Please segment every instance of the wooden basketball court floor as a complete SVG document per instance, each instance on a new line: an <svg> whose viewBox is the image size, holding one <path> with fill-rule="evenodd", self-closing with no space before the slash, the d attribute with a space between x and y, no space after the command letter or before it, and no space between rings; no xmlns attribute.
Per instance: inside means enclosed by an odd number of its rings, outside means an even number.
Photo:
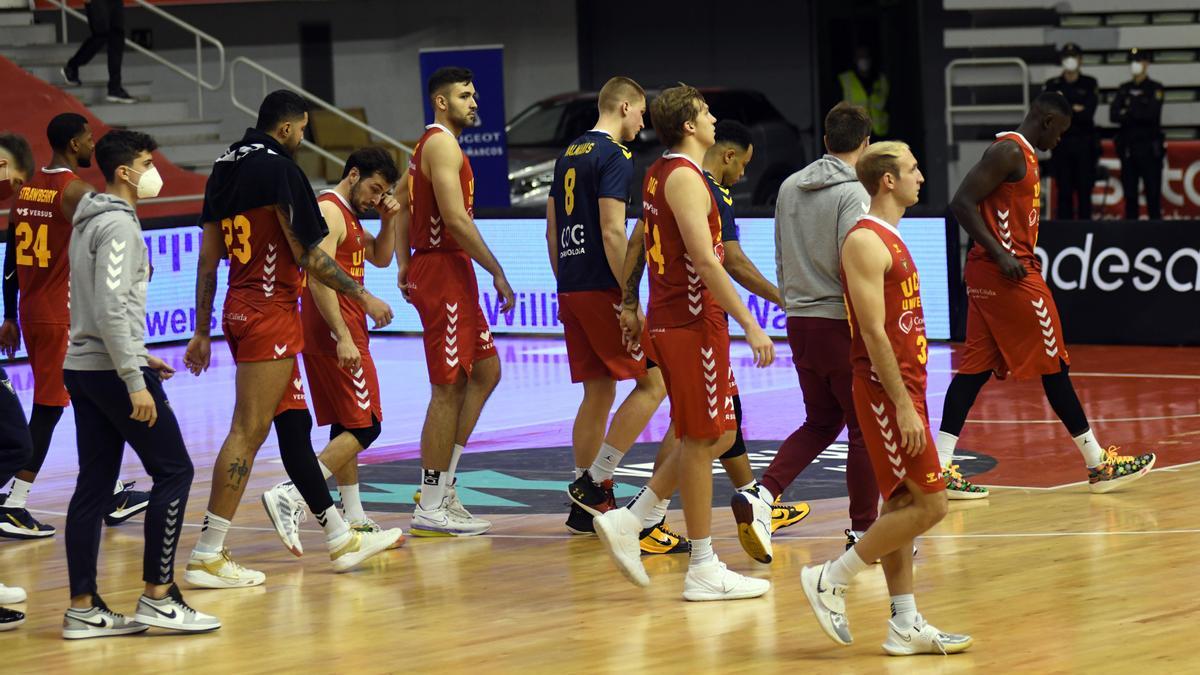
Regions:
<svg viewBox="0 0 1200 675"><path fill-rule="evenodd" d="M961 439L965 454L989 458L976 482L996 486L989 501L953 503L946 520L921 541L916 573L918 608L935 626L974 635L977 644L965 655L894 658L883 655L888 604L883 575L877 566L858 578L847 601L855 644L840 648L820 633L799 585L799 569L844 550L845 496L811 500L812 516L776 536L774 564L758 565L739 550L728 508L714 507L716 553L733 569L772 580L772 591L760 600L690 604L680 598L687 556L646 559L652 587L638 590L618 575L593 538L570 537L561 525L566 508L495 509L493 533L479 538L414 540L349 574L333 575L316 525L306 524L304 558L297 560L281 548L256 497L284 476L272 438L264 448L227 542L239 562L268 573L266 585L246 590L183 589L188 602L224 621L212 635L181 636L162 633L70 643L61 639L59 627L68 596L62 535L38 542L0 541L0 581L27 589L26 625L0 636L0 671L7 673L188 672L246 673L309 672L636 673L841 672L1198 672L1200 658L1190 640L1200 608L1200 539L1195 495L1200 493L1200 349L1079 347L1072 350L1076 386L1102 443L1159 452L1158 469L1125 491L1092 496L1078 453L1044 401L1038 383L990 383ZM543 468L568 481L570 424L580 393L570 383L560 340L500 338L505 378L483 417L460 474L499 464L507 451L546 447ZM222 349L212 370L199 381L184 373L167 385L197 468L178 570L195 541L208 492L211 464L225 432L232 403L232 367ZM419 342L411 338L381 338L373 343L384 386L384 434L362 463L382 466L414 457L427 395ZM753 371L744 344L734 343L734 358L751 440L779 441L804 417L786 344L775 367ZM140 591L141 528L137 519L103 534L100 591L112 609L131 612ZM61 528L75 477L74 430L69 412L58 427L49 459L29 499L38 517ZM408 487L392 486L397 494L366 505L381 524L409 527ZM954 364L953 348L943 345L931 351L930 409L937 412ZM804 500L809 472L838 470L836 452L808 471L785 497ZM26 407L32 389L27 365L8 365ZM665 405L641 440L656 442L665 427ZM148 481L131 451L122 476ZM179 368L183 348L174 345L156 351ZM682 514L672 510L671 521L682 532ZM487 504L487 489L471 493ZM467 501L476 514L490 509ZM325 430L313 430L319 448Z"/></svg>

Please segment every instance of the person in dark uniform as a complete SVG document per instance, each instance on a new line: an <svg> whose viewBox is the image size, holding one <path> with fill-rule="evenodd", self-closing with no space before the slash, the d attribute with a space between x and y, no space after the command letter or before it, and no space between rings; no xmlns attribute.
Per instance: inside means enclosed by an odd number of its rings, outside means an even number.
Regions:
<svg viewBox="0 0 1200 675"><path fill-rule="evenodd" d="M1164 89L1162 84L1148 77L1149 52L1135 48L1130 53L1132 80L1121 85L1110 110L1110 121L1120 127L1116 137L1116 149L1121 162L1121 178L1125 202L1125 217L1135 221L1139 215L1138 192L1139 178L1144 185L1148 216L1152 220L1161 219L1161 191L1164 144L1161 122Z"/></svg>
<svg viewBox="0 0 1200 675"><path fill-rule="evenodd" d="M1066 97L1072 108L1072 124L1052 154L1052 173L1058 193L1055 208L1055 218L1067 220L1090 220L1092 211L1091 195L1099 154L1099 141L1094 122L1094 116L1098 102L1098 84L1096 79L1080 72L1082 53L1077 43L1066 43L1060 52L1063 70L1061 75L1047 80L1044 90L1058 92Z"/></svg>

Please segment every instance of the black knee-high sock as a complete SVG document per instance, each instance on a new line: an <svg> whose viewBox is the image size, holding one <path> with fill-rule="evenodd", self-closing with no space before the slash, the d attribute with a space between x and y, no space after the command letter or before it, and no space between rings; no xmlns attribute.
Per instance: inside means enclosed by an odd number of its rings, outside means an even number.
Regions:
<svg viewBox="0 0 1200 675"><path fill-rule="evenodd" d="M1088 431L1089 425L1087 418L1069 377L1069 368L1064 362L1061 372L1042 376L1042 383L1048 401L1055 412L1065 426L1072 437L1076 437Z"/></svg>
<svg viewBox="0 0 1200 675"><path fill-rule="evenodd" d="M36 474L40 471L47 456L54 430L64 411L64 407L34 404L32 410L29 422L29 428L33 446L33 450L27 463L23 470Z"/></svg>
<svg viewBox="0 0 1200 675"><path fill-rule="evenodd" d="M990 379L991 371L980 373L970 374L958 373L952 380L945 397L940 431L956 436L960 435L970 410L984 384Z"/></svg>
<svg viewBox="0 0 1200 675"><path fill-rule="evenodd" d="M333 506L333 501L324 479L311 441L312 417L308 410L288 410L275 417L274 422L280 448L280 454L286 472L313 513L320 514Z"/></svg>

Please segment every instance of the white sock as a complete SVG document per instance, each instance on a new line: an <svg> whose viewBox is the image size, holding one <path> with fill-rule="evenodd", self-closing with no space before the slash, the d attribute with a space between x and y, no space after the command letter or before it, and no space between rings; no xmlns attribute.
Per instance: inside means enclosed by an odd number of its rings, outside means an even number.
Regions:
<svg viewBox="0 0 1200 675"><path fill-rule="evenodd" d="M828 577L831 583L848 586L856 575L868 569L869 565L861 559L853 546L830 565Z"/></svg>
<svg viewBox="0 0 1200 675"><path fill-rule="evenodd" d="M447 472L448 476L448 484L452 484L454 482L454 478L459 461L465 449L464 445L455 444L453 448L451 458Z"/></svg>
<svg viewBox="0 0 1200 675"><path fill-rule="evenodd" d="M1099 465L1102 461L1104 450L1097 441L1092 430L1089 430L1080 435L1072 438L1083 456L1087 468L1093 468Z"/></svg>
<svg viewBox="0 0 1200 675"><path fill-rule="evenodd" d="M320 468L323 478L327 481L332 475L333 477L333 472L327 467L323 460L318 459L318 464Z"/></svg>
<svg viewBox="0 0 1200 675"><path fill-rule="evenodd" d="M223 549L225 537L231 522L206 510L203 522L201 534L195 548L196 553L211 554L218 553Z"/></svg>
<svg viewBox="0 0 1200 675"><path fill-rule="evenodd" d="M690 567L698 566L716 559L712 546L712 541L711 536L703 538L691 539L692 545L689 564Z"/></svg>
<svg viewBox="0 0 1200 675"><path fill-rule="evenodd" d="M607 443L603 443L601 448L595 460L590 468L590 473L592 480L599 484L606 480L610 480L625 453L615 448Z"/></svg>
<svg viewBox="0 0 1200 675"><path fill-rule="evenodd" d="M663 521L670 504L670 499L660 499L655 503L653 512L649 518L643 521L643 528L651 527Z"/></svg>
<svg viewBox="0 0 1200 675"><path fill-rule="evenodd" d="M762 484L756 482L751 487L756 487L760 496L769 503L773 503L776 497Z"/></svg>
<svg viewBox="0 0 1200 675"><path fill-rule="evenodd" d="M891 595L891 604L892 622L901 630L906 630L912 627L915 623L918 616L914 594Z"/></svg>
<svg viewBox="0 0 1200 675"><path fill-rule="evenodd" d="M655 515L656 509L659 499L650 488L647 486L642 488L639 492L626 506L642 523L643 528L649 527L659 522L660 517ZM649 521L649 525L645 524Z"/></svg>
<svg viewBox="0 0 1200 675"><path fill-rule="evenodd" d="M737 487L736 490L740 492L749 490L753 488L756 484L756 482L752 480L751 482L745 485Z"/></svg>
<svg viewBox="0 0 1200 675"><path fill-rule="evenodd" d="M958 437L943 431L939 431L936 438L936 446L941 468L949 466L953 458L953 454L958 441Z"/></svg>
<svg viewBox="0 0 1200 675"><path fill-rule="evenodd" d="M8 497L5 501L4 506L12 508L25 508L29 492L33 483L18 479L14 479L11 491Z"/></svg>
<svg viewBox="0 0 1200 675"><path fill-rule="evenodd" d="M339 491L345 518L351 521L361 521L366 519L360 496L359 484L350 484L352 485L339 486Z"/></svg>
<svg viewBox="0 0 1200 675"><path fill-rule="evenodd" d="M575 480L580 479L588 469L585 467L574 467L574 474Z"/></svg>
<svg viewBox="0 0 1200 675"><path fill-rule="evenodd" d="M449 482L449 473L430 469L424 469L421 489L422 497L421 502L418 506L427 510L433 510L439 508L446 495Z"/></svg>
<svg viewBox="0 0 1200 675"><path fill-rule="evenodd" d="M322 513L314 514L319 524L323 527L330 550L335 550L342 545L350 535L349 527L345 520L335 506L331 506Z"/></svg>

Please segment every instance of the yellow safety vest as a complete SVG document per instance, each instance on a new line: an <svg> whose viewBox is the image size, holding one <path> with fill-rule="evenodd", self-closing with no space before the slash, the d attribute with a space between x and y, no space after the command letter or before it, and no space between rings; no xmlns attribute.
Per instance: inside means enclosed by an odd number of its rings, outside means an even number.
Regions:
<svg viewBox="0 0 1200 675"><path fill-rule="evenodd" d="M837 76L842 90L842 99L854 105L862 106L867 109L872 121L872 135L877 136L885 136L889 130L889 116L886 110L889 86L886 76L881 73L876 79L869 96L856 72L852 70L848 70Z"/></svg>

